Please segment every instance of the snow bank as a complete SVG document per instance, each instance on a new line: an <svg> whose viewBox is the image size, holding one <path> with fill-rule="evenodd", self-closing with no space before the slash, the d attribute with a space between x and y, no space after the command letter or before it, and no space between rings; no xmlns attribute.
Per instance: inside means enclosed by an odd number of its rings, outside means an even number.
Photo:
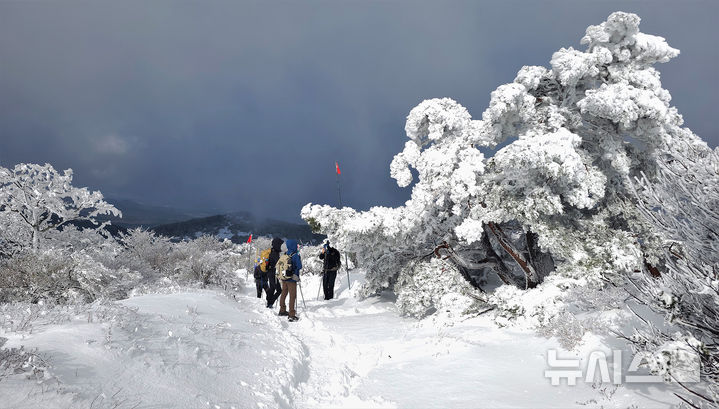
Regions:
<svg viewBox="0 0 719 409"><path fill-rule="evenodd" d="M0 395L14 398L0 400L0 407L15 408L25 407L66 408L70 398L72 407L177 407L189 408L210 407L226 408L267 407L290 407L294 406L291 389L307 375L304 369L306 354L299 340L289 332L283 330L287 323L274 318L272 312L245 298L238 303L214 291L194 291L181 293L138 296L118 303L113 315L105 322L88 322L88 316L78 316L68 323L37 326L31 333L5 333L9 347L23 345L48 355L52 368L55 393L44 393L50 386L41 382L21 393L14 391L17 381L0 383Z"/></svg>

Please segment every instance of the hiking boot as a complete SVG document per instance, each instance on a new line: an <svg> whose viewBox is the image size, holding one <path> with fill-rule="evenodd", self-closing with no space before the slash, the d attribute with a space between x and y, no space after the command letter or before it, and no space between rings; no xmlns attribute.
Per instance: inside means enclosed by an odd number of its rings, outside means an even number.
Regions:
<svg viewBox="0 0 719 409"><path fill-rule="evenodd" d="M266 307L271 309L272 308L274 307L273 304L267 304Z"/></svg>
<svg viewBox="0 0 719 409"><path fill-rule="evenodd" d="M289 316L288 319L289 322L294 322L298 320L299 318L296 316Z"/></svg>
<svg viewBox="0 0 719 409"><path fill-rule="evenodd" d="M289 313L286 311L280 311L278 314L278 316L289 316Z"/></svg>

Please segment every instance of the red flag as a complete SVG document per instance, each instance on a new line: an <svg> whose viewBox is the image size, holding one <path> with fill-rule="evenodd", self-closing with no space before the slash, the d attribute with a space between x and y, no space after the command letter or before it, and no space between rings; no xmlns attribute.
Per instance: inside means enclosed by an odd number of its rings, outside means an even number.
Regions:
<svg viewBox="0 0 719 409"><path fill-rule="evenodd" d="M336 172L339 176L341 174L340 167L339 169L338 162L335 162L336 168Z"/></svg>
<svg viewBox="0 0 719 409"><path fill-rule="evenodd" d="M252 241L252 234L250 234L249 239L248 237L247 243L251 243Z"/></svg>

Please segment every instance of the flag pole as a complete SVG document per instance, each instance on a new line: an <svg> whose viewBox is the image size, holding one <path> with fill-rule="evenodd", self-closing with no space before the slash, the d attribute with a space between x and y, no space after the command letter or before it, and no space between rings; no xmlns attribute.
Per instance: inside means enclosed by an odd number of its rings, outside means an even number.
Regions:
<svg viewBox="0 0 719 409"><path fill-rule="evenodd" d="M246 280L250 279L249 278L249 271L252 267L252 263L251 259L252 255L252 233L251 233L248 239L247 243L250 244L248 251L248 268L246 271Z"/></svg>
<svg viewBox="0 0 719 409"><path fill-rule="evenodd" d="M341 173L339 169L338 162L336 162L336 177L338 195L339 205L340 210L342 207L341 192L340 177L339 179L340 173Z"/></svg>
<svg viewBox="0 0 719 409"><path fill-rule="evenodd" d="M336 168L336 177L338 192L339 208L342 209L341 190L340 178L339 177L341 173L340 168L339 170L338 162L335 162ZM350 279L348 266L347 261L347 253L345 250L345 269L347 273L348 285L348 289L351 289L351 283Z"/></svg>

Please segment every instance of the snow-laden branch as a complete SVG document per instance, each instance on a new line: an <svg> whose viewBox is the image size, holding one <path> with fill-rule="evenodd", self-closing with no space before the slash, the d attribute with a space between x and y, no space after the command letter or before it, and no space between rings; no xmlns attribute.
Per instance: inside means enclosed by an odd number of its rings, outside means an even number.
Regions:
<svg viewBox="0 0 719 409"><path fill-rule="evenodd" d="M30 231L32 248L39 249L41 234L74 221L88 221L97 227L99 224L96 218L100 215L108 215L121 216L121 212L112 205L104 201L100 191L90 191L86 188L77 188L72 186L72 170L68 169L61 174L50 165L26 164L18 164L12 169L0 168L0 213L12 212L20 217L15 219L23 222ZM4 214L0 215L7 220L8 216Z"/></svg>

